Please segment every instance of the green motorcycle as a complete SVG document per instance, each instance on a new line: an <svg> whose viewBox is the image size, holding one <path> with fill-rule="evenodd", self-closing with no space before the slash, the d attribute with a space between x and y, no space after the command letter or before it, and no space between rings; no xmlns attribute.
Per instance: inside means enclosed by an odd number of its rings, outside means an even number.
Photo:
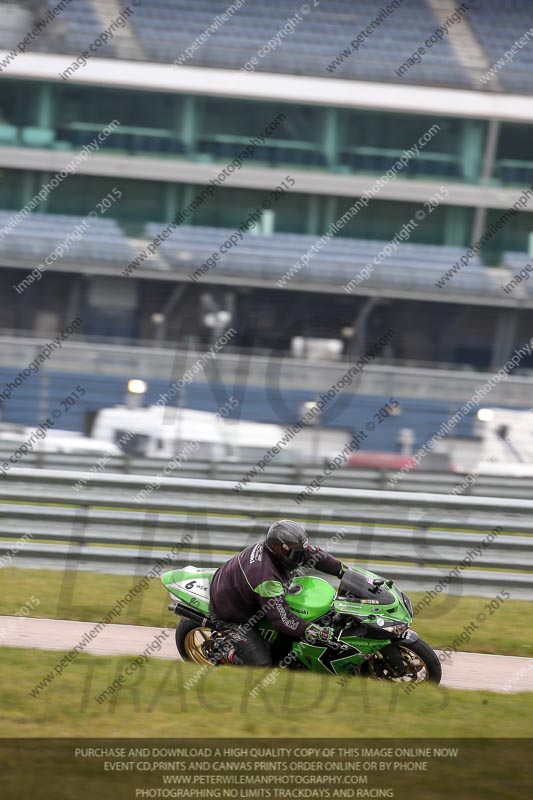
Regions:
<svg viewBox="0 0 533 800"><path fill-rule="evenodd" d="M335 640L327 644L292 639L276 631L265 616L256 626L271 648L273 662L294 669L307 669L318 673L349 677L356 674L365 674L374 678L408 683L441 682L441 664L435 652L410 627L413 617L412 605L407 595L400 591L392 582L361 568L346 570L337 590L326 580L312 576L296 576L287 590L286 599L293 613L307 621L334 627L336 634ZM168 609L182 617L176 629L176 645L181 658L203 665L228 662L228 642L210 618L209 605L210 582L216 570L188 566L161 574L161 580L173 599Z"/></svg>

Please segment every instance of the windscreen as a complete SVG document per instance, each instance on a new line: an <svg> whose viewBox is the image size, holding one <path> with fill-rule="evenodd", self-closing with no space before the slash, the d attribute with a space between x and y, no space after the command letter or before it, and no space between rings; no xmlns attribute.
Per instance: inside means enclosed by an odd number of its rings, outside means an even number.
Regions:
<svg viewBox="0 0 533 800"><path fill-rule="evenodd" d="M379 600L380 604L387 604L396 602L394 596L384 585L375 591L370 591L373 587L371 580L361 573L351 570L347 570L342 577L337 594L338 599L350 600L355 602L359 599L368 599Z"/></svg>

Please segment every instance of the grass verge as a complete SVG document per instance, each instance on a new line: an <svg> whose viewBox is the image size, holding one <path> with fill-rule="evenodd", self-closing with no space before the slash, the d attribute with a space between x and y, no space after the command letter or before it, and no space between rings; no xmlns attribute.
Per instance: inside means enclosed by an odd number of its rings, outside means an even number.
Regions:
<svg viewBox="0 0 533 800"><path fill-rule="evenodd" d="M62 656L62 652L1 648L0 737L203 737L418 737L531 737L533 733L533 693L500 695L485 691L476 692L453 690L444 687L422 686L408 695L402 688L360 678L352 679L341 687L334 677L279 670L265 690L260 689L254 697L251 693L272 671L230 667L211 669L199 675L200 667L180 662L151 659L103 703L96 699L131 663L132 657L101 657L82 654L59 676L35 697L30 693Z"/></svg>

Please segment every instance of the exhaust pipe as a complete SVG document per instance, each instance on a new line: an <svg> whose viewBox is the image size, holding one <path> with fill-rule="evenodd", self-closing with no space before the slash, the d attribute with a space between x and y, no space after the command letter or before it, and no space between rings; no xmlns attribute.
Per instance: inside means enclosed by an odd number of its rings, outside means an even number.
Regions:
<svg viewBox="0 0 533 800"><path fill-rule="evenodd" d="M175 614L182 616L196 622L200 622L204 627L209 621L209 617L204 616L203 614L178 600L169 603L168 610Z"/></svg>

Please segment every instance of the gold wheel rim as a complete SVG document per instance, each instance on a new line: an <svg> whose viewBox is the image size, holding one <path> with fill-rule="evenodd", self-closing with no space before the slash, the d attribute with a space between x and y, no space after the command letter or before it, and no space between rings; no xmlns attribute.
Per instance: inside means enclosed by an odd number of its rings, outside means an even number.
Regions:
<svg viewBox="0 0 533 800"><path fill-rule="evenodd" d="M385 680L397 683L410 684L417 684L430 681L430 671L425 661L419 654L401 644L399 648L402 654L403 661L409 671L403 677L381 677L376 674L374 668L374 659L379 656L382 660L383 657L378 653L369 662L369 669L373 678L380 680Z"/></svg>
<svg viewBox="0 0 533 800"><path fill-rule="evenodd" d="M187 656L192 662L201 665L210 664L210 660L204 655L202 648L202 644L206 641L211 638L211 632L208 628L202 627L198 627L188 632L184 639L184 649Z"/></svg>

